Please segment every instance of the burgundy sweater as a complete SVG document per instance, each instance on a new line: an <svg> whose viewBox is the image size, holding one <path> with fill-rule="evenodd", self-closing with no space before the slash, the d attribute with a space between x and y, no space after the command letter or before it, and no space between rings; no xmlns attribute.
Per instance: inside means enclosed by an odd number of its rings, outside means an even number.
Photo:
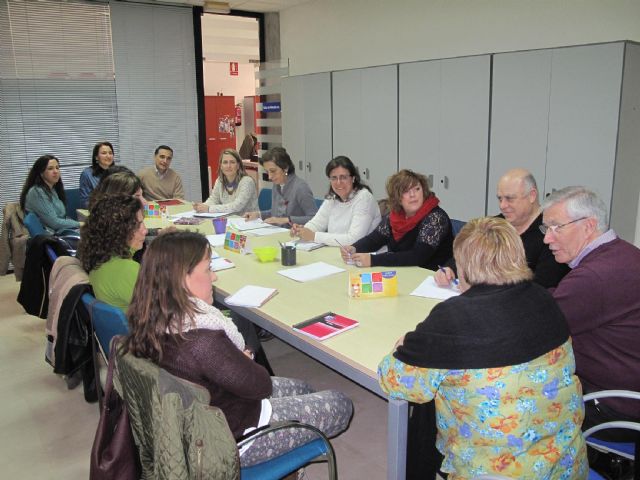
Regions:
<svg viewBox="0 0 640 480"><path fill-rule="evenodd" d="M210 405L220 408L225 415L230 428L235 438L239 438L247 428L257 426L261 409L261 400L270 396L272 392L272 384L268 371L250 359L231 342L222 330L195 329L185 333L185 339L181 340L176 336L166 336L163 345L163 356L160 366L174 375L205 387L211 395Z"/></svg>
<svg viewBox="0 0 640 480"><path fill-rule="evenodd" d="M576 371L587 391L610 389L626 389L640 391L640 249L621 239L617 239L600 246L584 257L576 268L570 271L552 292L567 320L571 332L576 363ZM635 417L640 418L640 401L615 401L606 403L619 412Z"/></svg>

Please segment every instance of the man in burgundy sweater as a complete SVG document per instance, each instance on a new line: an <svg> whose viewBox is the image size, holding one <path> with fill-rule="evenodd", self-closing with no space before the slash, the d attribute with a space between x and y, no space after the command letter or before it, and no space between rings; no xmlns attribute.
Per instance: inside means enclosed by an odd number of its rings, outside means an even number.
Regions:
<svg viewBox="0 0 640 480"><path fill-rule="evenodd" d="M565 315L571 332L576 363L576 372L580 378L585 392L613 389L640 390L640 249L621 239L608 226L607 211L603 202L591 191L583 187L567 187L551 194L543 203L543 224L539 227L557 262L568 264L571 270L551 292ZM583 429L602 422L617 419L640 420L640 400L605 400L598 404L587 403ZM623 430L609 430L612 441Z"/></svg>

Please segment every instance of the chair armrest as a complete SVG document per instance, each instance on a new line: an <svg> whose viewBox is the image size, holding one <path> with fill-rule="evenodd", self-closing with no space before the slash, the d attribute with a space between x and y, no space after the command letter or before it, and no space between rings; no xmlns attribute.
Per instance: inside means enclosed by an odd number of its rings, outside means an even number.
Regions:
<svg viewBox="0 0 640 480"><path fill-rule="evenodd" d="M585 438L587 438L596 432L603 430L612 428L619 429L627 429L634 430L640 433L640 423L625 421L612 421L596 425L586 430L583 434Z"/></svg>
<svg viewBox="0 0 640 480"><path fill-rule="evenodd" d="M640 400L640 392L631 391L627 390L603 390L601 391L593 392L583 396L583 400L586 402L587 401L603 398L609 398L614 397L623 398L627 398Z"/></svg>

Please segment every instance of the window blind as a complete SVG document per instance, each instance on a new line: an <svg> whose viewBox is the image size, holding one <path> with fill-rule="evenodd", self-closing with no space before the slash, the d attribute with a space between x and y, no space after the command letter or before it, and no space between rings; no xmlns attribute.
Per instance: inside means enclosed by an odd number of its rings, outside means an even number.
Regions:
<svg viewBox="0 0 640 480"><path fill-rule="evenodd" d="M200 200L201 194L198 142L196 82L192 11L190 7L180 7L111 2L111 16L117 93L120 157L123 163L136 171L145 166L153 165L153 154L156 147L164 143L174 149L174 155L171 167L182 176L186 198Z"/></svg>
<svg viewBox="0 0 640 480"><path fill-rule="evenodd" d="M47 153L59 157L64 188L77 188L81 170L91 163L92 146L98 141L107 140L112 142L118 159L117 107L113 63L109 8L107 4L96 2L45 0L0 0L0 169L0 203L4 206L7 202L17 201L29 169L38 157Z"/></svg>

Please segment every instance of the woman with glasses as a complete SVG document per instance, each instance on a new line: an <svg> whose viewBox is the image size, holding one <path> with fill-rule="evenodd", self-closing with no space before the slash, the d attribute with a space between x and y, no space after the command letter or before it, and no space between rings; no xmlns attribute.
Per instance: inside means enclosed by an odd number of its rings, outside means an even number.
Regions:
<svg viewBox="0 0 640 480"><path fill-rule="evenodd" d="M350 245L371 232L380 222L381 218L379 208L373 196L369 187L361 182L359 173L350 159L345 156L337 156L327 164L325 171L330 182L329 191L319 210L313 218L304 225L294 224L291 229L291 236L296 236L305 241L313 241L333 246Z"/></svg>
<svg viewBox="0 0 640 480"><path fill-rule="evenodd" d="M430 190L424 175L406 169L398 172L389 178L386 186L391 212L385 216L376 228L370 233L356 242L341 249L341 254L344 261L361 267L380 266L417 266L434 270L452 256L452 244L453 238L451 222L448 215L439 205L439 200ZM383 246L388 250L383 253L377 253Z"/></svg>

